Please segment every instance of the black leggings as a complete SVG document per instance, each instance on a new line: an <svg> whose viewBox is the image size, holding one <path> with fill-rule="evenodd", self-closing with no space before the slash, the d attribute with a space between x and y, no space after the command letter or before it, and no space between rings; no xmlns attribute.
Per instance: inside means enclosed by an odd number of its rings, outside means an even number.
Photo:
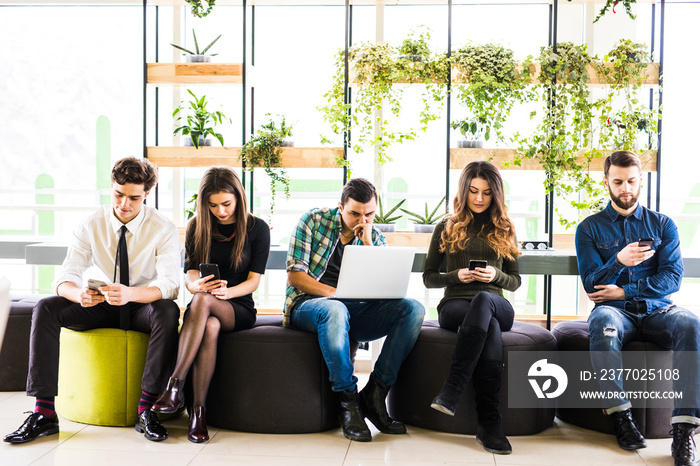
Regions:
<svg viewBox="0 0 700 466"><path fill-rule="evenodd" d="M511 304L504 298L488 292L480 292L471 300L455 298L447 300L438 307L439 323L440 327L452 331L457 331L460 326L478 327L487 332L487 336L480 359L485 360L503 360L503 350L501 333L511 329L514 321L514 310Z"/></svg>

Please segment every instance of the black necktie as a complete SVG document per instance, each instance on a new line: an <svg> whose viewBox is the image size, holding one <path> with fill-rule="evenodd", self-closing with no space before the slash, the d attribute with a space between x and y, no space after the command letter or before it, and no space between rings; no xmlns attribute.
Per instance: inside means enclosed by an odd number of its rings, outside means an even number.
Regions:
<svg viewBox="0 0 700 466"><path fill-rule="evenodd" d="M127 227L124 224L121 228L121 234L119 240L117 251L117 261L119 265L120 275L120 285L129 286L129 264L126 240ZM130 311L128 303L121 306L119 311L120 323L120 328L127 331L130 327Z"/></svg>

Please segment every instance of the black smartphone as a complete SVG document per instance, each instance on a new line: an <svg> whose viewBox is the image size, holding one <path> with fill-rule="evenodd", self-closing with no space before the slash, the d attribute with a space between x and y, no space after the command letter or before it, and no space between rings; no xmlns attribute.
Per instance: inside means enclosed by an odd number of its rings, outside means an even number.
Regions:
<svg viewBox="0 0 700 466"><path fill-rule="evenodd" d="M483 260L470 260L469 263L469 270L474 270L477 268L483 268L487 267L487 261Z"/></svg>
<svg viewBox="0 0 700 466"><path fill-rule="evenodd" d="M654 240L653 238L640 238L638 241L639 246L648 246L649 248L653 248Z"/></svg>
<svg viewBox="0 0 700 466"><path fill-rule="evenodd" d="M88 288L92 290L96 291L100 294L102 294L102 292L98 289L102 286L106 286L108 285L104 282L100 280L92 279L88 279Z"/></svg>
<svg viewBox="0 0 700 466"><path fill-rule="evenodd" d="M205 277L211 275L215 276L207 281L219 280L220 276L218 264L212 263L214 264L200 264L199 266L201 277Z"/></svg>

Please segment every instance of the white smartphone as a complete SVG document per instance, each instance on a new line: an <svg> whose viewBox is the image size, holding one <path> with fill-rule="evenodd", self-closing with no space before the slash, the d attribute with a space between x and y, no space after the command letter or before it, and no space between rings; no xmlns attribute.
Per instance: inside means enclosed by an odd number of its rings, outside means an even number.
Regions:
<svg viewBox="0 0 700 466"><path fill-rule="evenodd" d="M103 286L107 286L108 285L104 282L100 280L92 279L88 279L88 288L92 290L96 291L100 294L102 294L99 288Z"/></svg>

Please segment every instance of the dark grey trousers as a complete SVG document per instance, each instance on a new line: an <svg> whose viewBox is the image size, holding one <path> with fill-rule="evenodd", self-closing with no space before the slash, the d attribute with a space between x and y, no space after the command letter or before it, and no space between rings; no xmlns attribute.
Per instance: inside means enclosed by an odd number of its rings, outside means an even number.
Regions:
<svg viewBox="0 0 700 466"><path fill-rule="evenodd" d="M59 340L61 326L78 331L100 328L119 328L119 307L103 303L87 308L59 296L50 296L39 301L33 311L30 339L29 370L27 382L27 392L28 396L43 397L57 396L58 388ZM172 368L171 363L177 351L179 309L173 300L161 299L150 304L130 303L131 329L150 334L145 366L142 382L142 389L150 393L160 394L165 388Z"/></svg>

